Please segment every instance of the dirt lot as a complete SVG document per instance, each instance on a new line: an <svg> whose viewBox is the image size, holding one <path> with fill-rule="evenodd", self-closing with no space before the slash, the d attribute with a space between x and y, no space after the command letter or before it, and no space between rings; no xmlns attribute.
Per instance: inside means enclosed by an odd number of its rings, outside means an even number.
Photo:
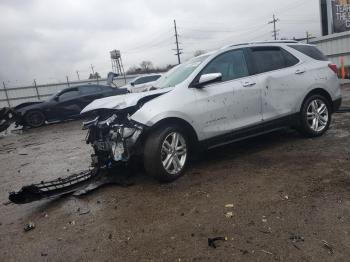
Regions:
<svg viewBox="0 0 350 262"><path fill-rule="evenodd" d="M190 165L187 175L172 184L161 185L141 173L134 176L135 185L130 187L107 186L81 198L69 196L19 206L7 203L8 192L19 189L23 185L70 174L88 168L91 149L84 143L85 131L81 130L79 121L47 126L42 128L0 137L0 261L349 261L350 223L350 113L334 115L333 123L327 135L316 139L305 139L293 131L278 132L206 152L200 159ZM218 248L208 247L208 237L227 236L227 241L218 242ZM350 106L350 86L344 89L344 105ZM37 227L32 231L24 232L23 228L31 220ZM232 217L226 217L227 212L232 212ZM224 206L233 203L233 208Z"/></svg>

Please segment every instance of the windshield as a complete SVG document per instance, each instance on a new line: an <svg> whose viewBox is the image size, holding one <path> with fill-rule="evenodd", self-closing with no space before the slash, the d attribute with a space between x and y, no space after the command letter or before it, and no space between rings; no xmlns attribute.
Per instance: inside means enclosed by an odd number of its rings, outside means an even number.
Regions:
<svg viewBox="0 0 350 262"><path fill-rule="evenodd" d="M158 79L157 81L154 85L154 87L158 88L162 88L173 87L182 82L204 61L209 55L205 56L203 56L192 59L189 61L185 63L179 65L172 69L167 73Z"/></svg>
<svg viewBox="0 0 350 262"><path fill-rule="evenodd" d="M50 101L54 100L54 99L58 94L59 93L55 93L51 95L46 99L46 101ZM60 90L59 94L61 92Z"/></svg>

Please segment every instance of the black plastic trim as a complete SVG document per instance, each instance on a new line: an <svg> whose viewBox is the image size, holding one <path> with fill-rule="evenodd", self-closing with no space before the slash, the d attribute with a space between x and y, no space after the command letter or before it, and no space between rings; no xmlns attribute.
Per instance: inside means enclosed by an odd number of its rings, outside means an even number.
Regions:
<svg viewBox="0 0 350 262"><path fill-rule="evenodd" d="M342 98L339 98L333 101L333 112L334 112L338 111L340 107L342 102Z"/></svg>
<svg viewBox="0 0 350 262"><path fill-rule="evenodd" d="M243 128L229 133L205 140L199 142L200 146L204 148L211 148L216 147L221 145L235 142L256 136L267 133L290 126L294 126L298 124L299 114L300 113L296 113L291 115L286 116L276 119L268 121L262 121L261 123L248 127Z"/></svg>

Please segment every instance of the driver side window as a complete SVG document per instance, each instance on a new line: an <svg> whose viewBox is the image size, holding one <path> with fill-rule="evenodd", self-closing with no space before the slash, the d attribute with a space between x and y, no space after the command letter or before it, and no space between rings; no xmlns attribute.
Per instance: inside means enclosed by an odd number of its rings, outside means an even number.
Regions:
<svg viewBox="0 0 350 262"><path fill-rule="evenodd" d="M247 76L249 75L247 66L243 50L232 50L234 51L229 51L218 56L211 61L204 69L201 74L201 75L213 73L222 73L222 81L228 81Z"/></svg>
<svg viewBox="0 0 350 262"><path fill-rule="evenodd" d="M65 101L71 99L72 99L79 96L79 92L78 89L72 89L74 90L70 90L63 93L59 95L58 100L61 101Z"/></svg>

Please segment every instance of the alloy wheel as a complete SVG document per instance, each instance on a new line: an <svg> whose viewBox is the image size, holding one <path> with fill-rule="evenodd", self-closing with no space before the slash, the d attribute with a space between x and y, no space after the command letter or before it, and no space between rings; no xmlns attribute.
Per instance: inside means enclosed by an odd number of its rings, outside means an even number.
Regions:
<svg viewBox="0 0 350 262"><path fill-rule="evenodd" d="M323 101L319 99L315 99L310 102L307 108L306 114L306 121L310 129L314 131L315 132L319 132L323 131L326 127L328 123L329 119L329 114L327 106Z"/></svg>
<svg viewBox="0 0 350 262"><path fill-rule="evenodd" d="M183 168L186 162L187 154L187 148L186 141L180 133L176 132L171 132L165 139L162 144L161 151L161 160L164 168L169 174L174 175L178 174Z"/></svg>

